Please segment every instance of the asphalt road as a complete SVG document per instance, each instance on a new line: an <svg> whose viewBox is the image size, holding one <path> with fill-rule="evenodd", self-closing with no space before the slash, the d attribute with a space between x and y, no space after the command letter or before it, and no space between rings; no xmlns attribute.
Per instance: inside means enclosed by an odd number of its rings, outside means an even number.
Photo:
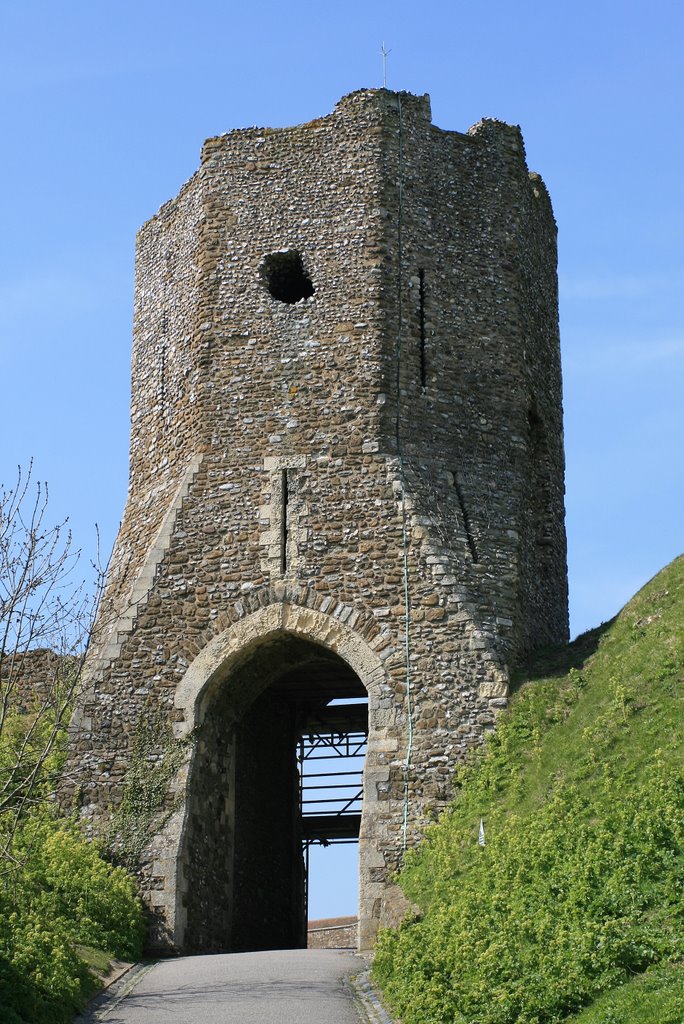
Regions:
<svg viewBox="0 0 684 1024"><path fill-rule="evenodd" d="M117 1024L359 1024L361 1019L347 977L365 970L365 963L351 952L338 950L286 950L190 957L165 961L126 976L90 1013L78 1018L79 1022Z"/></svg>

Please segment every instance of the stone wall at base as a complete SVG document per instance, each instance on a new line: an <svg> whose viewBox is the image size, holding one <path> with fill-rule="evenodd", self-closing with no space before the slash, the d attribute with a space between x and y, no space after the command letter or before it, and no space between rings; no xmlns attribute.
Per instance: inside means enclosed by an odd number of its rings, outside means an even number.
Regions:
<svg viewBox="0 0 684 1024"><path fill-rule="evenodd" d="M308 921L307 938L307 948L314 949L355 949L357 945L357 939L358 921L356 917L337 918Z"/></svg>
<svg viewBox="0 0 684 1024"><path fill-rule="evenodd" d="M0 692L8 714L41 712L41 709L57 706L77 687L82 658L69 654L59 654L48 648L32 648L5 654L0 663Z"/></svg>

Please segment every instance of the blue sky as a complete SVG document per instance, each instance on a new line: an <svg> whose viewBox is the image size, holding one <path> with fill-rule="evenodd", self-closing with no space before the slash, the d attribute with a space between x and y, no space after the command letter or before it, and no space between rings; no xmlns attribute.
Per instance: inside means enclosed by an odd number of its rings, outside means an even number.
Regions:
<svg viewBox="0 0 684 1024"><path fill-rule="evenodd" d="M434 122L444 129L464 130L485 115L522 125L530 168L541 173L549 187L559 227L560 314L564 369L570 595L572 635L612 616L637 588L683 549L684 461L680 447L684 374L683 276L684 266L683 6L672 0L577 0L573 3L453 2L279 3L157 2L0 2L0 83L3 116L0 203L0 374L3 410L0 481L11 484L15 466L33 457L36 476L49 482L54 518L69 515L77 543L91 554L98 522L104 550L111 548L126 497L129 381L135 232L197 168L202 139L238 126L295 124L328 113L344 93L382 84L381 42L389 47L388 87L431 93Z"/></svg>

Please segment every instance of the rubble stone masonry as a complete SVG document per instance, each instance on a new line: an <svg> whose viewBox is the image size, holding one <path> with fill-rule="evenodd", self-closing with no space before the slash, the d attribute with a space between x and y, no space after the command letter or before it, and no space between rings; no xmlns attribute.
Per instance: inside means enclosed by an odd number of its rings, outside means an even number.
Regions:
<svg viewBox="0 0 684 1024"><path fill-rule="evenodd" d="M293 128L236 130L206 141L195 177L140 230L137 245L129 491L82 698L72 725L68 777L80 794L83 814L99 829L121 799L138 722L153 709L164 711L178 738L191 737L168 811L141 864L141 881L154 926L152 942L185 950L239 948L240 891L256 883L247 869L271 843L268 903L285 919L298 890L287 848L287 797L276 684L285 671L352 671L368 693L370 726L360 844L359 943L368 948L379 925L403 909L390 877L429 819L451 798L453 769L492 727L506 700L511 669L536 647L568 638L561 385L557 307L556 228L545 184L527 169L520 130L486 119L462 134L433 126L428 97L365 89L345 97L329 116ZM264 812L251 827L252 849L240 854L238 803L247 801Z"/></svg>

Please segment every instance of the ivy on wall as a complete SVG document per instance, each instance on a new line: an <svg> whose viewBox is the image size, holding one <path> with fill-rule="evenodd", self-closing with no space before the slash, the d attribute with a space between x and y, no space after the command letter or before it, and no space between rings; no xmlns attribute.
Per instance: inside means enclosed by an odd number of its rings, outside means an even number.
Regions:
<svg viewBox="0 0 684 1024"><path fill-rule="evenodd" d="M191 735L181 740L175 738L165 712L161 709L148 707L147 713L141 716L137 724L121 801L112 816L108 841L114 860L132 871L139 868L145 848L154 835L158 833L179 805L180 798L173 795L171 783L186 759L192 739Z"/></svg>

